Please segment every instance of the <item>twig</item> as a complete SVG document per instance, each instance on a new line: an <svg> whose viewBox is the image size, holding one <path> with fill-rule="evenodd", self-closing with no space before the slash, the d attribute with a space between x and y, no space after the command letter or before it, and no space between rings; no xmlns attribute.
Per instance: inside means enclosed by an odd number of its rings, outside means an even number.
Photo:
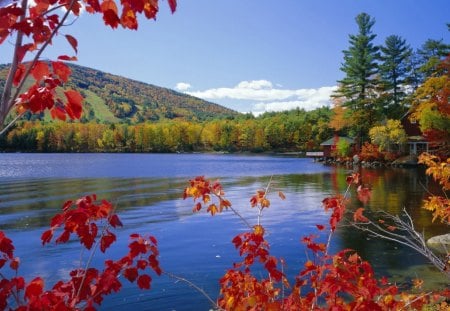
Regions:
<svg viewBox="0 0 450 311"><path fill-rule="evenodd" d="M165 274L172 278L177 279L175 280L181 281L188 284L189 286L193 288L199 292L210 301L213 306L219 310L225 310L221 308L217 305L217 303L206 293L207 292L192 282L185 278L181 277L169 272L164 272L163 270L163 274Z"/></svg>

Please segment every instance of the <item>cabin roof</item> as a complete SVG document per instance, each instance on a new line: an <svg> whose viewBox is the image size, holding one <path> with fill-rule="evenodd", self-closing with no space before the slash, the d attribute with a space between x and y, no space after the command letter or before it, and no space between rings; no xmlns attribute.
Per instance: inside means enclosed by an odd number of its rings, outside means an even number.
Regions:
<svg viewBox="0 0 450 311"><path fill-rule="evenodd" d="M352 138L341 136L337 136L339 137L333 137L325 141L320 144L322 146L330 146L335 145L336 140L345 140L350 144L354 144L354 140Z"/></svg>

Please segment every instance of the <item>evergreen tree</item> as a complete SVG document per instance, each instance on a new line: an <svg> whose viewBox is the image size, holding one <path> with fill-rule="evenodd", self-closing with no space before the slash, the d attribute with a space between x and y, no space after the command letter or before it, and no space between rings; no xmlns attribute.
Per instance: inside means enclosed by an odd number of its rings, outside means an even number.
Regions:
<svg viewBox="0 0 450 311"><path fill-rule="evenodd" d="M419 69L423 74L424 76L423 82L432 75L440 74L437 69L438 65L443 59L449 55L450 51L450 45L443 43L443 39L439 40L428 39L422 46L418 51L421 58L421 65Z"/></svg>
<svg viewBox="0 0 450 311"><path fill-rule="evenodd" d="M392 35L386 38L384 46L381 46L381 55L380 74L382 82L384 109L383 113L386 118L399 119L404 113L406 109L405 105L406 91L406 84L411 68L408 62L412 54L412 50L405 40L400 37L395 35Z"/></svg>
<svg viewBox="0 0 450 311"><path fill-rule="evenodd" d="M346 107L346 117L350 119L351 123L350 129L351 134L359 136L362 139L366 137L369 129L377 119L376 112L377 94L376 90L378 69L379 49L373 42L376 36L372 31L375 20L365 13L361 13L355 19L359 29L358 35L350 34L349 39L350 47L343 51L344 55L344 62L342 65L341 70L345 73L345 77L339 81L339 87L335 95L337 97L341 97L345 100L343 106Z"/></svg>

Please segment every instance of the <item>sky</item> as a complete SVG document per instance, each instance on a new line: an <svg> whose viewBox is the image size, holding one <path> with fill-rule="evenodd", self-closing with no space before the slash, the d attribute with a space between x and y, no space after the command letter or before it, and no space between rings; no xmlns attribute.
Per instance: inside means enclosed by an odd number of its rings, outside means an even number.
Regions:
<svg viewBox="0 0 450 311"><path fill-rule="evenodd" d="M343 61L343 51L349 47L349 35L359 32L354 18L361 12L367 13L376 20L372 30L376 35L375 44L382 44L388 35L400 35L414 49L418 48L428 39L441 39L450 44L450 33L446 25L450 20L450 0L228 0L179 0L176 12L171 14L167 1L160 0L160 11L156 20L148 21L141 17L138 31L118 29L112 30L104 25L101 16L85 13L61 30L61 34L70 34L78 39L78 64L147 83L172 89L205 99L240 112L259 114L265 111L279 111L293 109L297 107L308 110L330 105L330 95L344 75L340 68ZM43 57L52 59L61 54L71 55L75 53L62 35L58 37ZM11 40L0 46L0 63L11 62Z"/></svg>

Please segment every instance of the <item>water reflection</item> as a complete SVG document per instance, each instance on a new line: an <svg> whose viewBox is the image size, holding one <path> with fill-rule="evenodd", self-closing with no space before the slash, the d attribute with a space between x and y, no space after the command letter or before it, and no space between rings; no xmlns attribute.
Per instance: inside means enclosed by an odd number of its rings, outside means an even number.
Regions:
<svg viewBox="0 0 450 311"><path fill-rule="evenodd" d="M192 215L192 201L182 201L181 195L188 178L168 177L115 178L39 178L4 180L0 185L0 226L15 242L18 254L22 259L22 272L30 278L40 274L56 280L75 264L73 258L78 258L80 244L72 243L56 247L40 248L39 235L48 225L50 219L66 200L93 193L116 204L124 225L117 244L111 251L112 257L118 257L126 246L128 234L132 232L151 233L159 239L162 268L187 278L203 288L214 298L218 293L218 281L221 275L238 258L230 239L246 228L244 224L229 212L212 217L204 213ZM236 172L221 178L227 197L236 209L252 224L256 222L256 211L250 207L249 199L257 189L265 188L271 179L272 203L262 216L273 254L285 258L288 264L287 272L292 280L305 261L305 252L299 238L316 232L316 224L327 223L329 215L324 212L321 203L324 198L336 192L343 192L346 187L346 176L352 171L342 168L326 169L319 167L318 172L307 174L288 174L283 172L270 175L239 177ZM422 172L414 169L378 169L374 170L362 170L363 181L372 188L372 197L365 207L368 211L381 209L397 215L404 207L414 217L418 230L422 230L428 235L441 234L448 231L448 227L438 224L432 224L430 212L421 209L421 202L426 196L426 190L439 190ZM408 270L408 275L422 277L430 274L424 259L407 249L396 244L376 239L370 239L362 233L348 227L341 227L334 238L333 250L348 248L355 249L366 259L373 263L379 273L400 277L403 271ZM104 310L131 307L136 310L147 310L149 305L158 310L207 310L210 306L202 297L190 288L171 279L156 277L152 292L142 292L127 284L120 295L110 297L105 301ZM352 191L349 209L361 207ZM283 191L288 199L282 201L275 196L278 190ZM94 262L101 263L104 258L100 257ZM288 160L287 165L298 163ZM441 281L438 286L445 286Z"/></svg>

